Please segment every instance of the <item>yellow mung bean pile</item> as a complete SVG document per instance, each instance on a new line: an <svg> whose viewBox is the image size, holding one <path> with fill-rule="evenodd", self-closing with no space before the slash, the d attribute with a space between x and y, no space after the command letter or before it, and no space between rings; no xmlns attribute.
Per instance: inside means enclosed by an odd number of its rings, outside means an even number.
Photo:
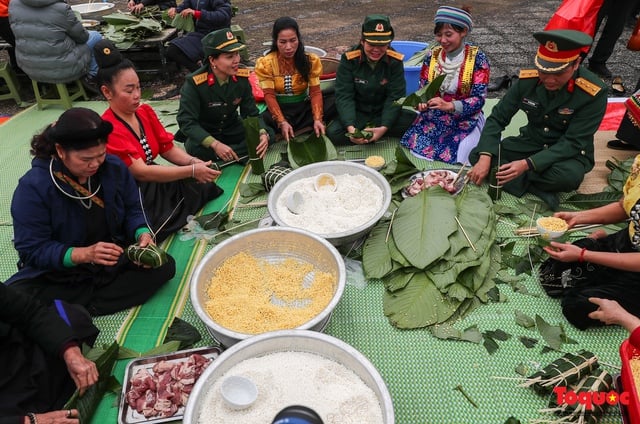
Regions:
<svg viewBox="0 0 640 424"><path fill-rule="evenodd" d="M555 217L545 217L539 219L538 224L545 229L549 231L566 231L568 228L568 224L563 219Z"/></svg>
<svg viewBox="0 0 640 424"><path fill-rule="evenodd" d="M633 356L629 361L629 363L631 370L636 390L636 393L640 393L640 357L636 356ZM640 399L636 399L636 401L640 401Z"/></svg>
<svg viewBox="0 0 640 424"><path fill-rule="evenodd" d="M375 155L371 155L373 156L368 156L365 160L365 165L375 168L384 166L385 164L385 159L381 156Z"/></svg>
<svg viewBox="0 0 640 424"><path fill-rule="evenodd" d="M329 303L335 293L336 277L330 273L318 271L312 264L289 258L277 263L272 263L245 253L239 253L225 260L215 271L207 288L208 299L205 304L205 310L216 323L230 330L247 334L259 334L269 331L296 328L320 313ZM314 279L306 282L305 277L312 271Z"/></svg>

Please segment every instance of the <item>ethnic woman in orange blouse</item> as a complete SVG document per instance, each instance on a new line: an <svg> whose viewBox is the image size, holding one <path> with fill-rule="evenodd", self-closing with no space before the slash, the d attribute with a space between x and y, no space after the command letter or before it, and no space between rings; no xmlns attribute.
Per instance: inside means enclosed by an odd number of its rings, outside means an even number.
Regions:
<svg viewBox="0 0 640 424"><path fill-rule="evenodd" d="M300 130L311 127L316 135L325 134L325 122L331 119L335 113L333 97L324 98L320 88L320 76L322 72L322 63L317 55L305 52L297 22L289 17L281 17L275 21L272 32L272 45L269 53L256 61L255 71L262 88L268 109L264 114L266 124L276 129L287 142Z"/></svg>

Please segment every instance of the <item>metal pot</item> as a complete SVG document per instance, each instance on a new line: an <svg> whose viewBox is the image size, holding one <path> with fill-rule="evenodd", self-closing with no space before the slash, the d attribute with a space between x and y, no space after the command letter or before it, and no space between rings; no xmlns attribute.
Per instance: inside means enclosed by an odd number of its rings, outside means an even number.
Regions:
<svg viewBox="0 0 640 424"><path fill-rule="evenodd" d="M329 173L335 175L349 174L354 175L364 175L382 190L383 196L382 206L368 222L343 232L319 235L335 246L345 245L354 241L367 234L382 217L389 207L391 200L391 189L387 180L377 171L362 164L345 161L326 161L307 165L292 171L280 179L269 192L267 203L269 213L277 225L288 226L278 214L277 201L287 186L293 182L308 177L314 177L322 173Z"/></svg>
<svg viewBox="0 0 640 424"><path fill-rule="evenodd" d="M328 323L332 312L341 298L346 284L346 271L343 258L337 250L325 240L309 232L299 229L280 227L271 227L247 231L232 237L217 245L203 257L191 276L190 296L192 304L196 313L206 326L212 336L224 346L228 347L254 335L241 333L225 328L212 319L204 308L208 297L206 290L215 271L226 259L242 252L270 261L279 261L285 258L292 258L312 264L317 270L335 275L334 295L328 305L316 316L297 328L308 330L322 331Z"/></svg>
<svg viewBox="0 0 640 424"><path fill-rule="evenodd" d="M384 381L378 371L364 355L350 345L334 337L316 332L300 330L285 330L266 333L244 340L223 352L203 373L194 386L186 406L183 422L188 423L197 423L200 415L206 413L206 401L210 388L228 371L241 362L245 360L278 352L304 352L316 354L339 363L352 371L366 384L374 391L381 407L383 418L383 424L394 424L395 420L392 399ZM284 370L288 364L280 364ZM288 405L276 405L283 408Z"/></svg>

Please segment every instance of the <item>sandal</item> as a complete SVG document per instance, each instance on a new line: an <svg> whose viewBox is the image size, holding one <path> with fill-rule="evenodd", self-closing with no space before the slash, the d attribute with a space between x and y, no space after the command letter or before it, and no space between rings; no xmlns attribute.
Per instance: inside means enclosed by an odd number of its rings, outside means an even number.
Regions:
<svg viewBox="0 0 640 424"><path fill-rule="evenodd" d="M622 78L620 76L616 76L612 81L611 90L612 88L613 93L623 95L621 94L625 94L625 88L623 84Z"/></svg>
<svg viewBox="0 0 640 424"><path fill-rule="evenodd" d="M624 150L633 151L640 150L639 148L629 143L627 143L617 139L615 139L607 142L607 147L611 149L618 150Z"/></svg>

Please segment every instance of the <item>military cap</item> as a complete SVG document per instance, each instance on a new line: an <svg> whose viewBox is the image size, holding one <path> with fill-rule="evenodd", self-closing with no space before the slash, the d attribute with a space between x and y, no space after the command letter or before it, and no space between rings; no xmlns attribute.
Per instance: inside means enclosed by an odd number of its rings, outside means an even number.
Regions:
<svg viewBox="0 0 640 424"><path fill-rule="evenodd" d="M208 33L202 40L203 50L206 57L210 56L215 53L226 53L238 51L246 47L244 44L240 43L229 27L219 29Z"/></svg>
<svg viewBox="0 0 640 424"><path fill-rule="evenodd" d="M539 71L546 73L559 73L565 70L572 62L578 58L583 47L592 45L592 37L587 34L580 31L572 30L549 30L547 31L537 32L533 34L534 38L540 43L535 59L535 65Z"/></svg>
<svg viewBox="0 0 640 424"><path fill-rule="evenodd" d="M391 43L394 37L394 32L388 16L379 14L375 14L366 16L362 28L362 38L370 44L382 45Z"/></svg>

